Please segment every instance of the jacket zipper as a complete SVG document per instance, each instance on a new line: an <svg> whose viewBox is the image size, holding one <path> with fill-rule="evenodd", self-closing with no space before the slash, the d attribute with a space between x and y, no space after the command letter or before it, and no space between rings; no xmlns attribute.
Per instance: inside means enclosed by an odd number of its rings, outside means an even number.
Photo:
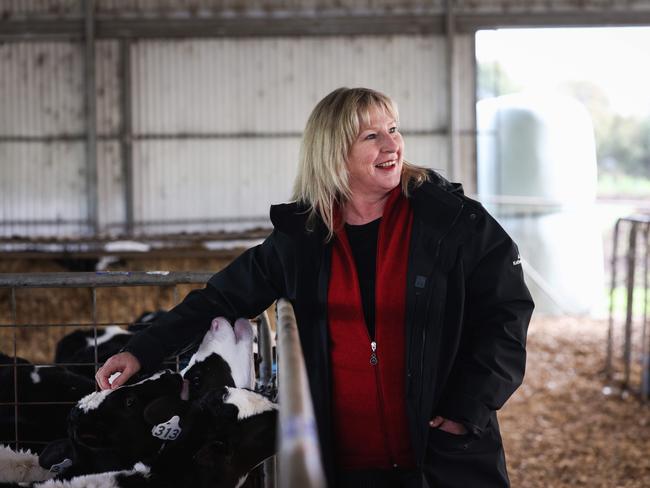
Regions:
<svg viewBox="0 0 650 488"><path fill-rule="evenodd" d="M381 429L385 439L385 443L388 453L390 465L394 467L397 466L387 430L386 426L385 409L383 396L381 386L379 368L379 362L376 350L377 348L377 342L371 340L370 344L371 348L370 360L370 364L375 370L375 378L377 394L379 403Z"/></svg>

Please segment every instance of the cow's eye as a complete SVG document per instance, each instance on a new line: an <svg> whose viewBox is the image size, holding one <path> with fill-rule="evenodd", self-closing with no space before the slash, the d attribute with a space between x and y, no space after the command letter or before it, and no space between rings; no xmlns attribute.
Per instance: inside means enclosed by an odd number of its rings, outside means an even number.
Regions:
<svg viewBox="0 0 650 488"><path fill-rule="evenodd" d="M126 402L125 402L127 407L131 407L134 406L136 401L134 397L130 396L126 398Z"/></svg>
<svg viewBox="0 0 650 488"><path fill-rule="evenodd" d="M200 377L198 376L196 376L192 378L191 383L194 386L200 386Z"/></svg>

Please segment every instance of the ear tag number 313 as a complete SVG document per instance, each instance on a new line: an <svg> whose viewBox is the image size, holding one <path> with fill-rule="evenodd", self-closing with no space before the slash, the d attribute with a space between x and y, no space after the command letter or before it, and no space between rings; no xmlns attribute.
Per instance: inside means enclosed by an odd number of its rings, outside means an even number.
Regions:
<svg viewBox="0 0 650 488"><path fill-rule="evenodd" d="M181 434L181 429L179 424L180 418L177 414L170 419L166 422L155 425L152 429L152 436L164 440L174 440Z"/></svg>

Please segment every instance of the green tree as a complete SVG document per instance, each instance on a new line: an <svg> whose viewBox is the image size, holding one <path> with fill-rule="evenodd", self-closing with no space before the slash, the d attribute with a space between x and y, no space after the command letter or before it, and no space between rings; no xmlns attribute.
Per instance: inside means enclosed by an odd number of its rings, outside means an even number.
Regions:
<svg viewBox="0 0 650 488"><path fill-rule="evenodd" d="M641 118L617 114L613 109L605 92L600 86L593 82L584 80L565 82L560 88L565 92L574 97L583 103L591 115L595 134L599 172L622 174L646 178L650 178L650 117Z"/></svg>
<svg viewBox="0 0 650 488"><path fill-rule="evenodd" d="M477 99L482 99L504 95L521 91L522 86L517 84L507 73L498 61L479 63L477 69L478 73L477 88Z"/></svg>

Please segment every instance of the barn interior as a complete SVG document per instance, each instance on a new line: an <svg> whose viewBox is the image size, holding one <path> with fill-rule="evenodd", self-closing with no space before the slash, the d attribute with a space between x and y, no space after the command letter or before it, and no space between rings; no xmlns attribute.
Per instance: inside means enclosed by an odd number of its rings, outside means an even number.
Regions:
<svg viewBox="0 0 650 488"><path fill-rule="evenodd" d="M248 0L0 0L0 352L41 365L53 364L57 342L71 330L116 325L125 328L145 311L168 310L245 250L261 242L271 231L269 204L290 201L303 129L313 105L337 86L365 86L389 94L398 104L406 159L463 184L465 193L483 204L518 243L525 277L537 305L528 335L528 359L525 381L499 413L512 487L650 487L650 348L649 311L650 159L650 101L642 95L650 53L650 3L643 0Z"/></svg>

